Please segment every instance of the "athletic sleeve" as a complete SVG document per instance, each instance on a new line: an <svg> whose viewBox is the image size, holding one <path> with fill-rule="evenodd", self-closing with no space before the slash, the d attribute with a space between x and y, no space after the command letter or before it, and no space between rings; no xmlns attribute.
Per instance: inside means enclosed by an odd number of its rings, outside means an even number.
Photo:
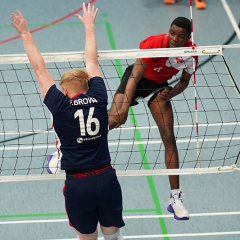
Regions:
<svg viewBox="0 0 240 240"><path fill-rule="evenodd" d="M197 70L198 57L196 56L192 57L194 58L190 57L187 57L185 61L184 62L185 68L182 70L184 70L189 74L193 74L193 72ZM193 62L194 59L194 64Z"/></svg>
<svg viewBox="0 0 240 240"><path fill-rule="evenodd" d="M184 60L185 68L183 68L187 73L192 74L193 74L193 72L197 70L198 58L198 56L192 56L194 57L190 56L192 57L180 57ZM183 46L186 47L192 47L192 41L190 40ZM198 46L194 43L193 46L196 47ZM194 60L194 65L193 62L193 58Z"/></svg>
<svg viewBox="0 0 240 240"><path fill-rule="evenodd" d="M100 77L94 77L90 79L89 84L89 89L87 93L87 95L89 95L98 99L100 99L106 103L107 103L108 99L107 98L107 92L106 87L102 78Z"/></svg>
<svg viewBox="0 0 240 240"><path fill-rule="evenodd" d="M142 49L149 49L154 48L152 42L152 40L154 36L151 36L147 38L141 42L140 43L139 48ZM147 64L149 63L151 59L149 58L142 58L143 61Z"/></svg>
<svg viewBox="0 0 240 240"><path fill-rule="evenodd" d="M140 49L150 49L163 48L167 47L168 39L169 38L165 38L169 35L165 34L158 34L160 35L152 36L151 36L142 41L139 46ZM151 63L151 62L153 58L142 58L143 61L147 64Z"/></svg>
<svg viewBox="0 0 240 240"><path fill-rule="evenodd" d="M194 63L191 61L189 62L184 70L188 73L191 74L193 74L194 70L196 73L197 69L198 57L196 56L194 57L193 58Z"/></svg>
<svg viewBox="0 0 240 240"><path fill-rule="evenodd" d="M152 41L155 36L151 36L147 38L141 42L140 43L139 48L142 49L149 49L154 48L153 45Z"/></svg>
<svg viewBox="0 0 240 240"><path fill-rule="evenodd" d="M44 103L52 114L53 116L59 110L66 100L67 102L68 100L68 96L65 96L61 91L57 89L56 85L55 84L51 86L46 95L44 99Z"/></svg>

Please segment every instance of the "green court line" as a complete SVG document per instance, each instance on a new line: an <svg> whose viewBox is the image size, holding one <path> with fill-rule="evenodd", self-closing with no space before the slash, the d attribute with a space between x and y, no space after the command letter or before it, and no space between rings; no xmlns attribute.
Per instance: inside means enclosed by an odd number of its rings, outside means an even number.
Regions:
<svg viewBox="0 0 240 240"><path fill-rule="evenodd" d="M148 176L147 178L149 186L152 196L154 204L156 208L156 211L158 215L162 215L162 211L159 199L157 193L153 178L152 176ZM109 40L111 47L112 51L117 49L115 43L110 23L106 21L105 24ZM150 169L145 151L143 144L138 144L139 149L142 160L143 165L145 170L149 170ZM137 120L134 114L133 108L131 106L129 110L129 114L132 124L132 126L135 127L137 126ZM165 223L164 218L158 218L162 232L162 234L168 234L167 228ZM119 77L121 78L123 75L123 71L121 65L120 59L116 59L115 62ZM135 128L134 130L136 138L138 142L142 142L142 140L141 135L139 130ZM164 240L168 240L171 238L167 237L163 237ZM107 17L107 14L103 14L103 17Z"/></svg>
<svg viewBox="0 0 240 240"><path fill-rule="evenodd" d="M109 22L105 22L105 26L106 28L109 41L111 49L114 50L116 50L117 49L115 43L113 35L110 24ZM119 59L115 59L115 63L119 77L121 78L123 75L123 69L122 71L121 63ZM103 17L107 17L107 14L103 14Z"/></svg>
<svg viewBox="0 0 240 240"><path fill-rule="evenodd" d="M46 213L44 214L26 214L10 215L0 215L0 219L3 218L17 218L34 217L47 217L52 216L50 217L55 216L67 216L67 214L65 213ZM131 213L136 212L134 213L143 212L156 212L156 209L135 209L133 210L123 210L123 213Z"/></svg>

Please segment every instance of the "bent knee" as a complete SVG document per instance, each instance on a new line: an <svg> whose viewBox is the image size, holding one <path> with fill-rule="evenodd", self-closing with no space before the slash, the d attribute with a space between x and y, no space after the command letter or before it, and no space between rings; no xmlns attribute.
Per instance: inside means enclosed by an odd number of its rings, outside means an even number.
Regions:
<svg viewBox="0 0 240 240"><path fill-rule="evenodd" d="M176 146L176 141L175 137L173 133L164 132L164 134L162 134L162 138L164 145L172 146Z"/></svg>
<svg viewBox="0 0 240 240"><path fill-rule="evenodd" d="M103 234L105 240L116 240L114 239L119 240L123 240L123 237L120 229L118 229L115 233L111 235L107 235Z"/></svg>

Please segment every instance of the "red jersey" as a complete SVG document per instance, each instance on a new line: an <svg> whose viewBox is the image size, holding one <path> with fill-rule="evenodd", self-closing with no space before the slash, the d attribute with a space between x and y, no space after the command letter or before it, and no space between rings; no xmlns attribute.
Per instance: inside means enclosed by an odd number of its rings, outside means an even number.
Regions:
<svg viewBox="0 0 240 240"><path fill-rule="evenodd" d="M184 56L182 57L175 57L145 58L141 59L147 64L147 66L144 73L147 78L152 81L158 84L163 83L172 78L173 75L177 74L180 70L184 70L190 74L194 73L193 65L193 61L191 56ZM144 40L140 44L140 49L166 48L168 44L169 38L168 34L161 34L156 36L151 36ZM183 47L192 47L192 41L190 40L185 43ZM199 57L194 56L195 65L195 69Z"/></svg>

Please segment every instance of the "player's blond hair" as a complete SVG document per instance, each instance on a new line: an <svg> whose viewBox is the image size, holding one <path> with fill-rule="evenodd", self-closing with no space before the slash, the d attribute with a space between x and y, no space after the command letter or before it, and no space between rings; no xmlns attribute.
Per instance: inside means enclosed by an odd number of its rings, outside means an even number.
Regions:
<svg viewBox="0 0 240 240"><path fill-rule="evenodd" d="M60 85L61 87L65 86L73 90L74 91L87 91L88 89L89 76L85 70L77 68L74 68L70 71L68 71L63 74L60 81Z"/></svg>

